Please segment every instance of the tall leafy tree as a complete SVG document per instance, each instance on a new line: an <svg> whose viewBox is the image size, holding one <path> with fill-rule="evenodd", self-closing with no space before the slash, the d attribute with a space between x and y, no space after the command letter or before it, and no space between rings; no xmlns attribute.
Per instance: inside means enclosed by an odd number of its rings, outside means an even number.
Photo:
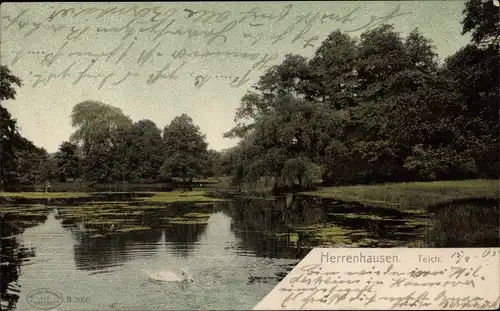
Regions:
<svg viewBox="0 0 500 311"><path fill-rule="evenodd" d="M336 30L329 35L322 43L316 51L314 56L309 62L310 69L311 73L307 91L307 98L313 100L323 102L336 109L340 109L351 106L356 105L356 98L355 89L357 85L356 74L356 62L358 58L358 49L356 45L356 41L340 30Z"/></svg>
<svg viewBox="0 0 500 311"><path fill-rule="evenodd" d="M117 177L112 177L117 174L111 169L115 167L117 171L123 169L123 158L116 158L116 153L111 152L116 148L116 133L122 129L132 126L132 120L122 112L120 108L111 106L98 101L87 100L77 104L73 107L71 117L72 125L77 128L70 138L71 142L79 144L82 148L83 153L82 166L82 172L85 179L93 181L107 182L111 182L116 179L124 179Z"/></svg>
<svg viewBox="0 0 500 311"><path fill-rule="evenodd" d="M16 90L14 86L22 87L22 83L21 79L13 74L12 73L9 68L3 65L0 65L0 101L4 100L15 99L16 94ZM1 101L0 104L1 107Z"/></svg>
<svg viewBox="0 0 500 311"><path fill-rule="evenodd" d="M141 180L146 181L156 181L159 177L159 170L163 162L162 151L164 148L161 130L157 127L155 123L149 120L140 120L133 127L137 134L137 139L133 146L135 146L134 159L138 165L135 171L135 176Z"/></svg>
<svg viewBox="0 0 500 311"><path fill-rule="evenodd" d="M311 60L288 55L281 65L276 65L263 75L252 91L243 97L235 119L238 123L245 118L250 124L240 123L227 134L243 138L241 143L225 156L226 168L230 167L237 182L255 181L262 177L273 177L278 185L305 185L302 180L305 175L312 176L320 172L325 183L354 183L476 177L480 169L476 159L481 155L491 154L479 147L477 142L485 142L468 132L469 123L478 125L467 111L468 104L474 106L474 100L463 101L457 77L444 72L462 72L459 63L454 70L439 68L433 43L416 29L403 39L390 25L381 25L362 34L359 42L336 30L326 38ZM493 126L492 109L493 105L485 105L477 116L480 124ZM485 71L476 65L479 76L469 75L462 88L475 84L472 79L486 79ZM477 82L476 94L484 97L492 88L484 82ZM495 64L485 64L494 72ZM472 56L471 61L480 58ZM476 100L484 104L484 100Z"/></svg>
<svg viewBox="0 0 500 311"><path fill-rule="evenodd" d="M322 144L328 144L322 131L327 129L322 126L327 122L320 123L319 119L331 117L323 104L312 103L302 99L298 99L290 95L278 97L275 101L273 112L260 118L256 123L251 135L247 137L246 147L239 148L244 164L243 170L236 167L243 181L255 182L263 177L272 178L278 187L308 186L314 179L320 178L320 172L318 164L323 160Z"/></svg>
<svg viewBox="0 0 500 311"><path fill-rule="evenodd" d="M459 95L458 99L464 106L459 126L463 129L462 141L479 172L482 177L498 178L500 171L499 160L500 144L499 133L500 129L498 116L500 96L498 87L499 83L499 54L500 14L499 9L492 1L470 0L465 3L463 12L464 18L462 22L464 34L469 33L473 36L471 43L460 50L446 60L442 71L442 75L453 82L452 87Z"/></svg>
<svg viewBox="0 0 500 311"><path fill-rule="evenodd" d="M123 168L122 166L123 162L116 161L114 154L111 151L110 147L103 142L95 143L91 150L82 160L82 175L86 181L96 183L111 183L117 181L121 176L116 177L116 171L121 172ZM118 167L112 165L116 163L121 165Z"/></svg>
<svg viewBox="0 0 500 311"><path fill-rule="evenodd" d="M76 104L73 108L71 116L72 126L76 128L76 130L71 136L71 142L82 144L84 157L86 156L94 146L96 143L101 142L110 143L113 133L122 127L132 125L132 120L127 116L123 112L120 108L114 107L98 101L88 100Z"/></svg>
<svg viewBox="0 0 500 311"><path fill-rule="evenodd" d="M15 86L22 87L22 80L16 76L5 66L0 66L0 189L5 185L15 185L16 183L29 184L35 184L49 180L51 173L47 151L42 148L38 148L30 141L22 136L18 131L16 122L6 108L2 106L1 101L15 99L17 92Z"/></svg>
<svg viewBox="0 0 500 311"><path fill-rule="evenodd" d="M25 147L16 151L17 163L16 171L18 176L18 181L23 184L29 184L36 185L48 181L51 175L48 154L45 149L34 146L30 141L25 142Z"/></svg>
<svg viewBox="0 0 500 311"><path fill-rule="evenodd" d="M16 93L15 86L22 87L22 81L17 76L13 75L7 67L2 65L0 68L0 189L6 184L11 184L15 182L17 176L16 171L16 150L22 147L22 140L17 130L16 121L2 104L2 101L7 100L15 99Z"/></svg>
<svg viewBox="0 0 500 311"><path fill-rule="evenodd" d="M191 182L194 177L202 175L205 166L208 158L207 148L208 144L205 140L205 135L202 134L198 126L194 125L191 117L185 113L173 119L169 125L165 127L163 132L164 150L166 158L160 169L160 174L163 179L171 178L175 177L180 178L185 181Z"/></svg>
<svg viewBox="0 0 500 311"><path fill-rule="evenodd" d="M15 161L16 157L15 153L16 147L19 143L19 135L17 132L16 121L12 118L10 113L0 104L0 186L7 184L12 184L16 178L16 165Z"/></svg>
<svg viewBox="0 0 500 311"><path fill-rule="evenodd" d="M274 105L277 98L286 95L291 95L301 98L305 98L311 94L309 82L311 80L312 74L306 60L303 56L290 54L286 54L285 58L281 64L272 66L262 75L257 83L253 86L253 90L248 92L242 98L236 113L235 118L236 126L224 135L226 137L244 137L247 133L253 129L254 123L258 118L273 112L276 107Z"/></svg>
<svg viewBox="0 0 500 311"><path fill-rule="evenodd" d="M207 164L203 173L204 177L211 177L220 176L221 172L221 153L213 149L209 149L207 152Z"/></svg>
<svg viewBox="0 0 500 311"><path fill-rule="evenodd" d="M149 120L141 120L128 127L124 127L115 133L114 146L113 153L118 161L116 168L116 176L122 173L118 179L122 180L142 182L152 182L158 180L159 176L159 169L163 162L163 158L162 154L163 148L163 141L161 135L161 130L157 128L156 124Z"/></svg>
<svg viewBox="0 0 500 311"><path fill-rule="evenodd" d="M58 152L55 155L55 168L54 173L61 182L67 181L67 178L72 178L73 180L79 176L80 170L80 158L78 152L78 145L68 142L63 142L59 148Z"/></svg>
<svg viewBox="0 0 500 311"><path fill-rule="evenodd" d="M464 17L462 22L463 28L463 34L471 32L473 42L477 45L499 45L500 27L500 12L498 6L495 5L493 0L470 0L465 3L465 7L463 10Z"/></svg>

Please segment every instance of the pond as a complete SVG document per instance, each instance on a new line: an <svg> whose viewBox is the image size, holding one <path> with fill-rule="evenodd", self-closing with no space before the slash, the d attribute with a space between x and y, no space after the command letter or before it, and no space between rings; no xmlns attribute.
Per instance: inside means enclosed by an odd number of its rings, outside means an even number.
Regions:
<svg viewBox="0 0 500 311"><path fill-rule="evenodd" d="M28 295L37 289L47 289L60 294L62 302L56 310L167 310L226 309L250 310L315 246L393 247L421 245L423 232L429 225L429 214L419 209L408 212L341 203L329 200L297 196L286 196L275 198L243 198L229 202L165 206L137 205L121 203L83 204L57 207L42 205L26 206L22 217L5 221L0 242L2 247L2 310L35 310L28 302ZM167 283L149 282L147 272L184 268L194 281L183 286Z"/></svg>

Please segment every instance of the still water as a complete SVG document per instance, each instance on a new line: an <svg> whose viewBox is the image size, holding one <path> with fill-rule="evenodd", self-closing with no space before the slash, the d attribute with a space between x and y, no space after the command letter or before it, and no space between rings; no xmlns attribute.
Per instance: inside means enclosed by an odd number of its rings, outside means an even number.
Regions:
<svg viewBox="0 0 500 311"><path fill-rule="evenodd" d="M53 206L42 206L15 216L14 221L21 219L24 225L22 230L6 230L13 222L4 220L0 241L2 278L1 285L2 310L37 310L27 302L31 292L41 289L48 289L61 295L62 301L56 310L176 310L225 309L250 310L315 246L335 247L347 244L362 247L392 247L407 246L421 238L429 216L426 211L401 212L396 210L343 204L327 200L294 197L263 199L251 198L230 202L199 206L191 204L161 207L120 205L72 206L58 206L57 217ZM136 226L143 226L150 229L110 234L99 234L82 229L82 222L72 221L70 216L84 209L92 209L95 217L99 216L100 225L122 218ZM146 271L158 271L184 268L194 281L183 287L173 284L150 283ZM187 220L183 216L204 216L203 221ZM496 219L490 214L477 221L484 226L486 219ZM459 246L458 241L447 239L447 246ZM86 219L87 224L97 225L96 219ZM454 216L446 214L442 217L446 222ZM460 218L473 219L467 214L459 214Z"/></svg>
<svg viewBox="0 0 500 311"><path fill-rule="evenodd" d="M19 238L21 245L35 252L23 262L19 278L20 292L16 310L35 309L27 303L26 295L35 289L46 288L62 293L64 301L57 310L92 310L115 309L119 310L212 309L252 309L278 282L278 274L286 273L290 266L296 264L298 260L292 259L257 257L253 251L243 248L240 240L231 230L231 218L220 211L212 214L206 225L190 224L176 225L177 228L159 229L116 236L91 238L73 228L65 228L51 213L44 223L26 230ZM195 281L184 288L174 285L148 282L147 270L159 271L172 268L185 268ZM252 282L254 276L264 278L272 282Z"/></svg>

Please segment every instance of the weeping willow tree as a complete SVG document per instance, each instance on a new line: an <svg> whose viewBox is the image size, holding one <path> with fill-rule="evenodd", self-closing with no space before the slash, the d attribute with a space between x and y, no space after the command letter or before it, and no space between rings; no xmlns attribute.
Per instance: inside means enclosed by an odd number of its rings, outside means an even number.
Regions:
<svg viewBox="0 0 500 311"><path fill-rule="evenodd" d="M290 159L286 161L282 170L280 178L278 180L278 187L292 187L299 186L303 188L307 188L313 185L314 181L315 181L321 178L321 167L311 161L305 157L298 157Z"/></svg>
<svg viewBox="0 0 500 311"><path fill-rule="evenodd" d="M238 147L232 151L237 154L239 165L233 166L233 175L242 183L253 187L262 185L266 188L280 189L287 188L310 188L316 180L321 179L322 170L320 165L322 159L320 154L316 151L318 144L326 143L322 137L329 124L328 122L311 122L318 119L326 117L323 105L310 103L304 100L286 96L280 96L274 100L274 111L266 116L260 118L253 124L252 128L245 136Z"/></svg>
<svg viewBox="0 0 500 311"><path fill-rule="evenodd" d="M133 124L132 120L124 114L120 108L114 107L98 101L89 100L78 103L74 106L72 111L71 118L72 126L77 129L71 136L70 141L79 144L82 148L83 152L83 156L87 156L96 145L102 143L110 144L112 142L113 134L121 128L128 127Z"/></svg>
<svg viewBox="0 0 500 311"><path fill-rule="evenodd" d="M74 106L71 116L72 125L77 130L70 136L70 141L76 144L80 147L82 160L82 173L85 180L93 182L108 183L123 179L123 173L127 173L130 169L126 167L126 162L127 155L119 150L120 133L129 129L133 126L132 120L122 112L120 108L111 106L98 101L86 100Z"/></svg>

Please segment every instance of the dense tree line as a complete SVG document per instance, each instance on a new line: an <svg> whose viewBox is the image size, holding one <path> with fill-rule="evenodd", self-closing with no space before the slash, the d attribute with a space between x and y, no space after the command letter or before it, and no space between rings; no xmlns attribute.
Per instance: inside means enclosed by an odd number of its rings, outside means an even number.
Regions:
<svg viewBox="0 0 500 311"><path fill-rule="evenodd" d="M210 157L212 150L207 150L208 145L198 126L194 125L192 120L186 113L174 118L169 125L160 130L155 123L149 120L141 120L135 123L118 108L96 101L84 101L74 106L71 118L72 124L76 129L68 142L64 142L56 154L56 165L61 182L69 177L77 177L81 175L85 181L100 183L133 182L147 183L151 182L170 181L175 178L185 182L192 182L193 178L213 176L213 164Z"/></svg>
<svg viewBox="0 0 500 311"><path fill-rule="evenodd" d="M286 55L284 61L266 71L253 88L242 99L235 117L237 125L224 136L240 138L238 146L219 152L207 149L205 137L190 117L184 114L175 118L162 131L150 119L134 122L118 108L96 101L85 101L74 106L71 118L75 131L53 156L24 138L17 132L16 122L0 104L0 159L2 184L35 183L52 179L63 181L80 177L87 181L100 183L168 181L175 177L190 182L194 177L231 175L235 184L250 183L266 178L278 187L307 187L320 178L327 184L347 184L473 178L499 178L499 128L498 59L499 11L492 1L469 0L464 7L463 34L472 33L472 41L440 64L431 41L416 30L404 38L389 24L364 32L358 39L334 30L322 43L310 59L297 55ZM0 66L0 100L15 99L15 86L21 86L21 81L5 67Z"/></svg>
<svg viewBox="0 0 500 311"><path fill-rule="evenodd" d="M184 114L175 118L162 131L150 120L133 121L123 113L121 109L96 101L85 101L74 105L71 117L72 124L76 129L68 141L63 142L57 152L50 157L45 150L38 148L18 133L16 123L5 108L1 107L2 119L1 127L3 135L2 148L2 180L4 185L38 184L52 180L63 182L80 178L89 183L115 183L119 182L142 183L170 181L174 178L189 183L196 177L214 177L216 160L219 152L207 149L205 137L189 116ZM4 67L6 71L10 76L10 71Z"/></svg>
<svg viewBox="0 0 500 311"><path fill-rule="evenodd" d="M20 135L17 128L17 120L13 119L11 115L8 111L1 103L4 100L15 99L16 93L15 86L22 87L22 81L17 77L5 66L0 66L0 185L0 189L6 186L14 183L35 184L39 183L47 179L51 174L49 162L49 155L45 149L36 147L33 143Z"/></svg>
<svg viewBox="0 0 500 311"><path fill-rule="evenodd" d="M311 59L289 54L282 63L269 69L242 99L235 118L238 123L226 136L242 138L238 146L222 154L224 170L234 176L234 183L254 182L265 177L271 179L277 187L307 186L320 177L327 184L344 184L473 178L498 178L499 127L498 58L499 10L491 1L470 0L464 10L463 33L472 33L472 42L439 64L431 41L415 30L403 39L390 24L366 31L357 39L335 30L324 40Z"/></svg>

